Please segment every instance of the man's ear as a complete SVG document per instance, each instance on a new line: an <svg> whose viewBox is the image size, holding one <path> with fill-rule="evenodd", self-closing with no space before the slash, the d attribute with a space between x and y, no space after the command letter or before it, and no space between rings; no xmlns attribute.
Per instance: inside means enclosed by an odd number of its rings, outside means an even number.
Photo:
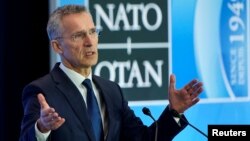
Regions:
<svg viewBox="0 0 250 141"><path fill-rule="evenodd" d="M61 47L60 42L59 42L56 40L52 40L51 42L51 46L56 53L61 54L63 51Z"/></svg>

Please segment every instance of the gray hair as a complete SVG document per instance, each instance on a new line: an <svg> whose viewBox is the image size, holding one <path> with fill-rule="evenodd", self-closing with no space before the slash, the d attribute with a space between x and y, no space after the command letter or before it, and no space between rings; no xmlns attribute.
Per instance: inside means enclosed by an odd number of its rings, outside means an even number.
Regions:
<svg viewBox="0 0 250 141"><path fill-rule="evenodd" d="M61 28L61 21L63 17L68 15L73 14L85 12L88 12L87 8L85 6L81 5L65 5L61 7L59 7L54 11L51 13L47 26L47 33L50 40L52 40L58 37L62 34L61 31L60 26Z"/></svg>

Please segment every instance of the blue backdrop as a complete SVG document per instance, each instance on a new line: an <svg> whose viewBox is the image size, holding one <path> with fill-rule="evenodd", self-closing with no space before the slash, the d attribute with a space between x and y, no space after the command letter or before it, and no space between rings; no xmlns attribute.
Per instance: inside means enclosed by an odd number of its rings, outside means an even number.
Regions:
<svg viewBox="0 0 250 141"><path fill-rule="evenodd" d="M185 112L185 114L191 123L207 134L207 129L209 124L250 124L250 112L247 107L250 107L249 80L249 53L249 38L249 1L245 0L169 0L169 26L170 58L170 73L174 73L177 78L177 82L176 87L179 88L195 77L204 83L204 91L201 95L201 101L196 105ZM142 107L146 106L149 107L153 115L158 118L160 114L168 103L168 101L153 101L149 103L130 103L131 107L135 111L136 115L140 116L144 123L148 125L152 123L152 120L141 112ZM207 139L189 126L175 138L174 141L206 141ZM57 5L62 5L69 3L85 4L85 0L60 0Z"/></svg>

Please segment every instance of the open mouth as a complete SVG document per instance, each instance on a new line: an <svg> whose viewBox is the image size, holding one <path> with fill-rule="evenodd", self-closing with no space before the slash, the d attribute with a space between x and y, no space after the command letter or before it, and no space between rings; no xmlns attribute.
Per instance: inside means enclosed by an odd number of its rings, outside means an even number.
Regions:
<svg viewBox="0 0 250 141"><path fill-rule="evenodd" d="M90 52L86 52L86 56L90 56L95 54L95 52L93 51L88 51Z"/></svg>

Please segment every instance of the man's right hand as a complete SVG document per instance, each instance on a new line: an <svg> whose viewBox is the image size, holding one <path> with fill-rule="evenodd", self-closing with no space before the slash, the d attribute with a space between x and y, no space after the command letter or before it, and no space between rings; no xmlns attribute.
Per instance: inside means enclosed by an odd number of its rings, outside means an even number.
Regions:
<svg viewBox="0 0 250 141"><path fill-rule="evenodd" d="M40 93L37 96L39 102L41 107L40 113L40 117L37 122L37 128L38 128L40 132L45 133L50 131L51 130L55 130L59 128L65 121L65 119L59 116L60 115L56 112L54 108L50 107L46 101L45 97Z"/></svg>

